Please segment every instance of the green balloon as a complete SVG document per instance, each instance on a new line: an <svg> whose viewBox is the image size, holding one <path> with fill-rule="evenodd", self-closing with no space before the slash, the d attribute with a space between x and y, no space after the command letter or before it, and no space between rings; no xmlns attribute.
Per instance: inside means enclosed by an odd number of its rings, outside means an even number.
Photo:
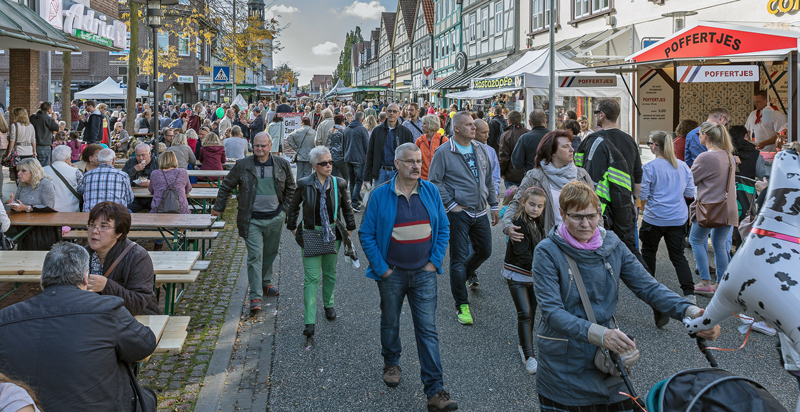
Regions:
<svg viewBox="0 0 800 412"><path fill-rule="evenodd" d="M216 114L218 118L220 118L224 117L225 113L225 112L224 108L220 107L216 110Z"/></svg>

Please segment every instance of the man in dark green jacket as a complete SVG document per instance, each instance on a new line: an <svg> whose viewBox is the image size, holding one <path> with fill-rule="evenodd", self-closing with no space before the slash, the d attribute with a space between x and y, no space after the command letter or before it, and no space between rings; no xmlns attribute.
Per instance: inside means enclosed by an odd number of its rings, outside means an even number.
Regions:
<svg viewBox="0 0 800 412"><path fill-rule="evenodd" d="M220 185L218 196L211 214L218 217L224 212L229 195L234 189L238 189L238 208L237 225L240 236L245 239L248 253L247 258L247 267L250 290L250 311L260 310L262 295L275 296L280 292L271 283L273 272L273 262L277 255L280 244L281 234L286 217L284 203L292 198L296 187L289 162L279 156L270 156L272 141L268 133L260 131L253 139L254 155L238 160L233 168Z"/></svg>

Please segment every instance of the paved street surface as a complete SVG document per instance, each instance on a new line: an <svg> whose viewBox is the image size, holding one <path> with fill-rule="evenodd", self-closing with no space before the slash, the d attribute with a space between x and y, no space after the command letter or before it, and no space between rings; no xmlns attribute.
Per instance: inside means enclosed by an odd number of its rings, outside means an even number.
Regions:
<svg viewBox="0 0 800 412"><path fill-rule="evenodd" d="M401 360L402 382L396 389L383 385L379 327L379 298L375 282L364 277L364 267L356 269L340 256L335 299L339 318L333 322L325 320L320 298L315 338L307 341L303 335L302 270L300 250L289 233L284 231L280 262L281 273L275 277L282 294L253 319L245 312L245 294L237 293L241 300L230 303L239 329L219 404L205 409L201 404L206 392L214 393L207 376L196 410L311 411L404 411L425 410L425 399L420 378L410 310L403 311L401 334L404 350ZM465 327L457 322L447 274L439 276L439 303L437 319L446 388L464 411L538 410L534 376L526 375L517 350L515 310L506 285L499 273L505 248L505 240L498 226L493 229L493 255L479 271L480 289L469 294L475 325ZM623 287L616 316L623 330L636 338L642 355L632 374L639 396L644 397L653 384L681 370L708 366L693 341L688 338L679 322L673 321L661 331L653 326L652 311ZM779 366L774 344L776 338L754 333L744 348L735 352L714 352L720 365L733 373L750 377L761 383L790 410L794 410L798 393L796 382ZM737 330L739 320L729 320L723 324L723 336L713 344L723 348L737 348L745 338ZM679 290L674 271L662 245L658 278L673 290ZM701 297L699 303L705 307L709 300ZM236 288L245 284L241 276Z"/></svg>

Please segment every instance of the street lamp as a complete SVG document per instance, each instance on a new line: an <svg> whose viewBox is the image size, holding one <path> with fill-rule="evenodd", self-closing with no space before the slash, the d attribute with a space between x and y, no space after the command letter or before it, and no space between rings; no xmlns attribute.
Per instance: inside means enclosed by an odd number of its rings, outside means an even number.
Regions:
<svg viewBox="0 0 800 412"><path fill-rule="evenodd" d="M158 69L158 30L162 23L163 9L160 7L178 4L178 0L130 0L136 3L147 5L146 12L147 24L152 28L153 36L152 42L153 62L153 70L151 92L153 96L153 108L150 127L153 134L152 141L154 154L158 156L159 115L160 110L157 95Z"/></svg>

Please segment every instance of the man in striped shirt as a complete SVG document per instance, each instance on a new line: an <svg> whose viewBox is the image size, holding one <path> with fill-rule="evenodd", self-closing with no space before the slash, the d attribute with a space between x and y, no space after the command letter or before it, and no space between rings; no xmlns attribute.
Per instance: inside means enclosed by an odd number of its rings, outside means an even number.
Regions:
<svg viewBox="0 0 800 412"><path fill-rule="evenodd" d="M106 201L116 202L126 207L134 200L129 175L115 168L114 164L116 156L113 150L109 149L103 149L98 154L98 167L86 173L76 189L78 193L83 194L83 212L90 212L93 207L97 204Z"/></svg>
<svg viewBox="0 0 800 412"><path fill-rule="evenodd" d="M437 303L437 273L442 273L442 266L449 239L449 222L436 186L420 178L422 162L421 150L413 143L404 143L394 151L394 163L397 173L387 182L375 188L369 200L360 231L362 247L370 263L366 276L376 281L381 299L381 341L384 360L383 377L386 386L395 387L400 383L399 361L402 349L399 337L399 322L404 298L407 296L413 319L424 391L428 399L428 411L452 411L458 409L457 404L444 389L438 337L435 324L435 315Z"/></svg>

